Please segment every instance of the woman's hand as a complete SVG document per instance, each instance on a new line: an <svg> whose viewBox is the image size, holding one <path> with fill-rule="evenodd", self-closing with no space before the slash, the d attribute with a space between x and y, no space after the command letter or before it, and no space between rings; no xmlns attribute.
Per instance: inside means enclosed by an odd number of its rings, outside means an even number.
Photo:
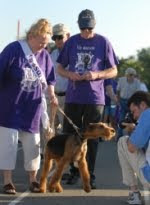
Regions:
<svg viewBox="0 0 150 205"><path fill-rule="evenodd" d="M51 95L50 98L50 104L54 106L58 106L58 100L56 96L57 95Z"/></svg>

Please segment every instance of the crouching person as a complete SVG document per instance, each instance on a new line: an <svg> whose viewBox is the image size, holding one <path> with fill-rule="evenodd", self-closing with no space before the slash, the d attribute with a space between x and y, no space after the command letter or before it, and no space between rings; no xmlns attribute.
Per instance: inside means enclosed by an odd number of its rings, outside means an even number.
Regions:
<svg viewBox="0 0 150 205"><path fill-rule="evenodd" d="M121 167L122 171L123 183L130 188L128 201L127 199L128 204L142 204L141 195L138 186L138 178L141 183L146 191L144 194L145 204L150 204L149 192L150 188L150 94L142 91L138 91L132 95L128 101L128 106L130 110L133 115L133 118L137 120L137 125L130 123L124 123L127 131L131 133L129 136L124 136L119 139L118 144L118 154Z"/></svg>

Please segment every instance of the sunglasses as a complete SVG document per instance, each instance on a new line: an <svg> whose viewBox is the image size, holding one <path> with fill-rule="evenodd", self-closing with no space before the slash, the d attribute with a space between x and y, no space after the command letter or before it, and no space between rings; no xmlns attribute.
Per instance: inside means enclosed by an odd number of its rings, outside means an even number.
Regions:
<svg viewBox="0 0 150 205"><path fill-rule="evenodd" d="M53 41L60 40L61 40L65 37L62 35L56 35L52 36L52 38Z"/></svg>
<svg viewBox="0 0 150 205"><path fill-rule="evenodd" d="M94 29L92 28L79 28L82 30L87 30L92 31Z"/></svg>

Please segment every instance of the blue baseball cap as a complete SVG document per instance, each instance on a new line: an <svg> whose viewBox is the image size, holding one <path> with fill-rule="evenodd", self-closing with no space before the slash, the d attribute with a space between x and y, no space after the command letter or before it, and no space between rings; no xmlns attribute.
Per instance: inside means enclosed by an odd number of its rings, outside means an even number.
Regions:
<svg viewBox="0 0 150 205"><path fill-rule="evenodd" d="M80 29L89 28L94 28L96 23L95 17L93 11L86 9L87 10L82 10L78 17L78 24Z"/></svg>

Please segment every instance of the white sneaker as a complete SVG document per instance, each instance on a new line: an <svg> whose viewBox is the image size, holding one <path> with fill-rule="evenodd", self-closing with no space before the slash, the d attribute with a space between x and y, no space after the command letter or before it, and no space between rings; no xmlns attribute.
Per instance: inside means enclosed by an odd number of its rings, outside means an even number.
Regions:
<svg viewBox="0 0 150 205"><path fill-rule="evenodd" d="M133 205L141 205L142 203L141 195L140 192L129 192L129 196L127 202L128 204Z"/></svg>

